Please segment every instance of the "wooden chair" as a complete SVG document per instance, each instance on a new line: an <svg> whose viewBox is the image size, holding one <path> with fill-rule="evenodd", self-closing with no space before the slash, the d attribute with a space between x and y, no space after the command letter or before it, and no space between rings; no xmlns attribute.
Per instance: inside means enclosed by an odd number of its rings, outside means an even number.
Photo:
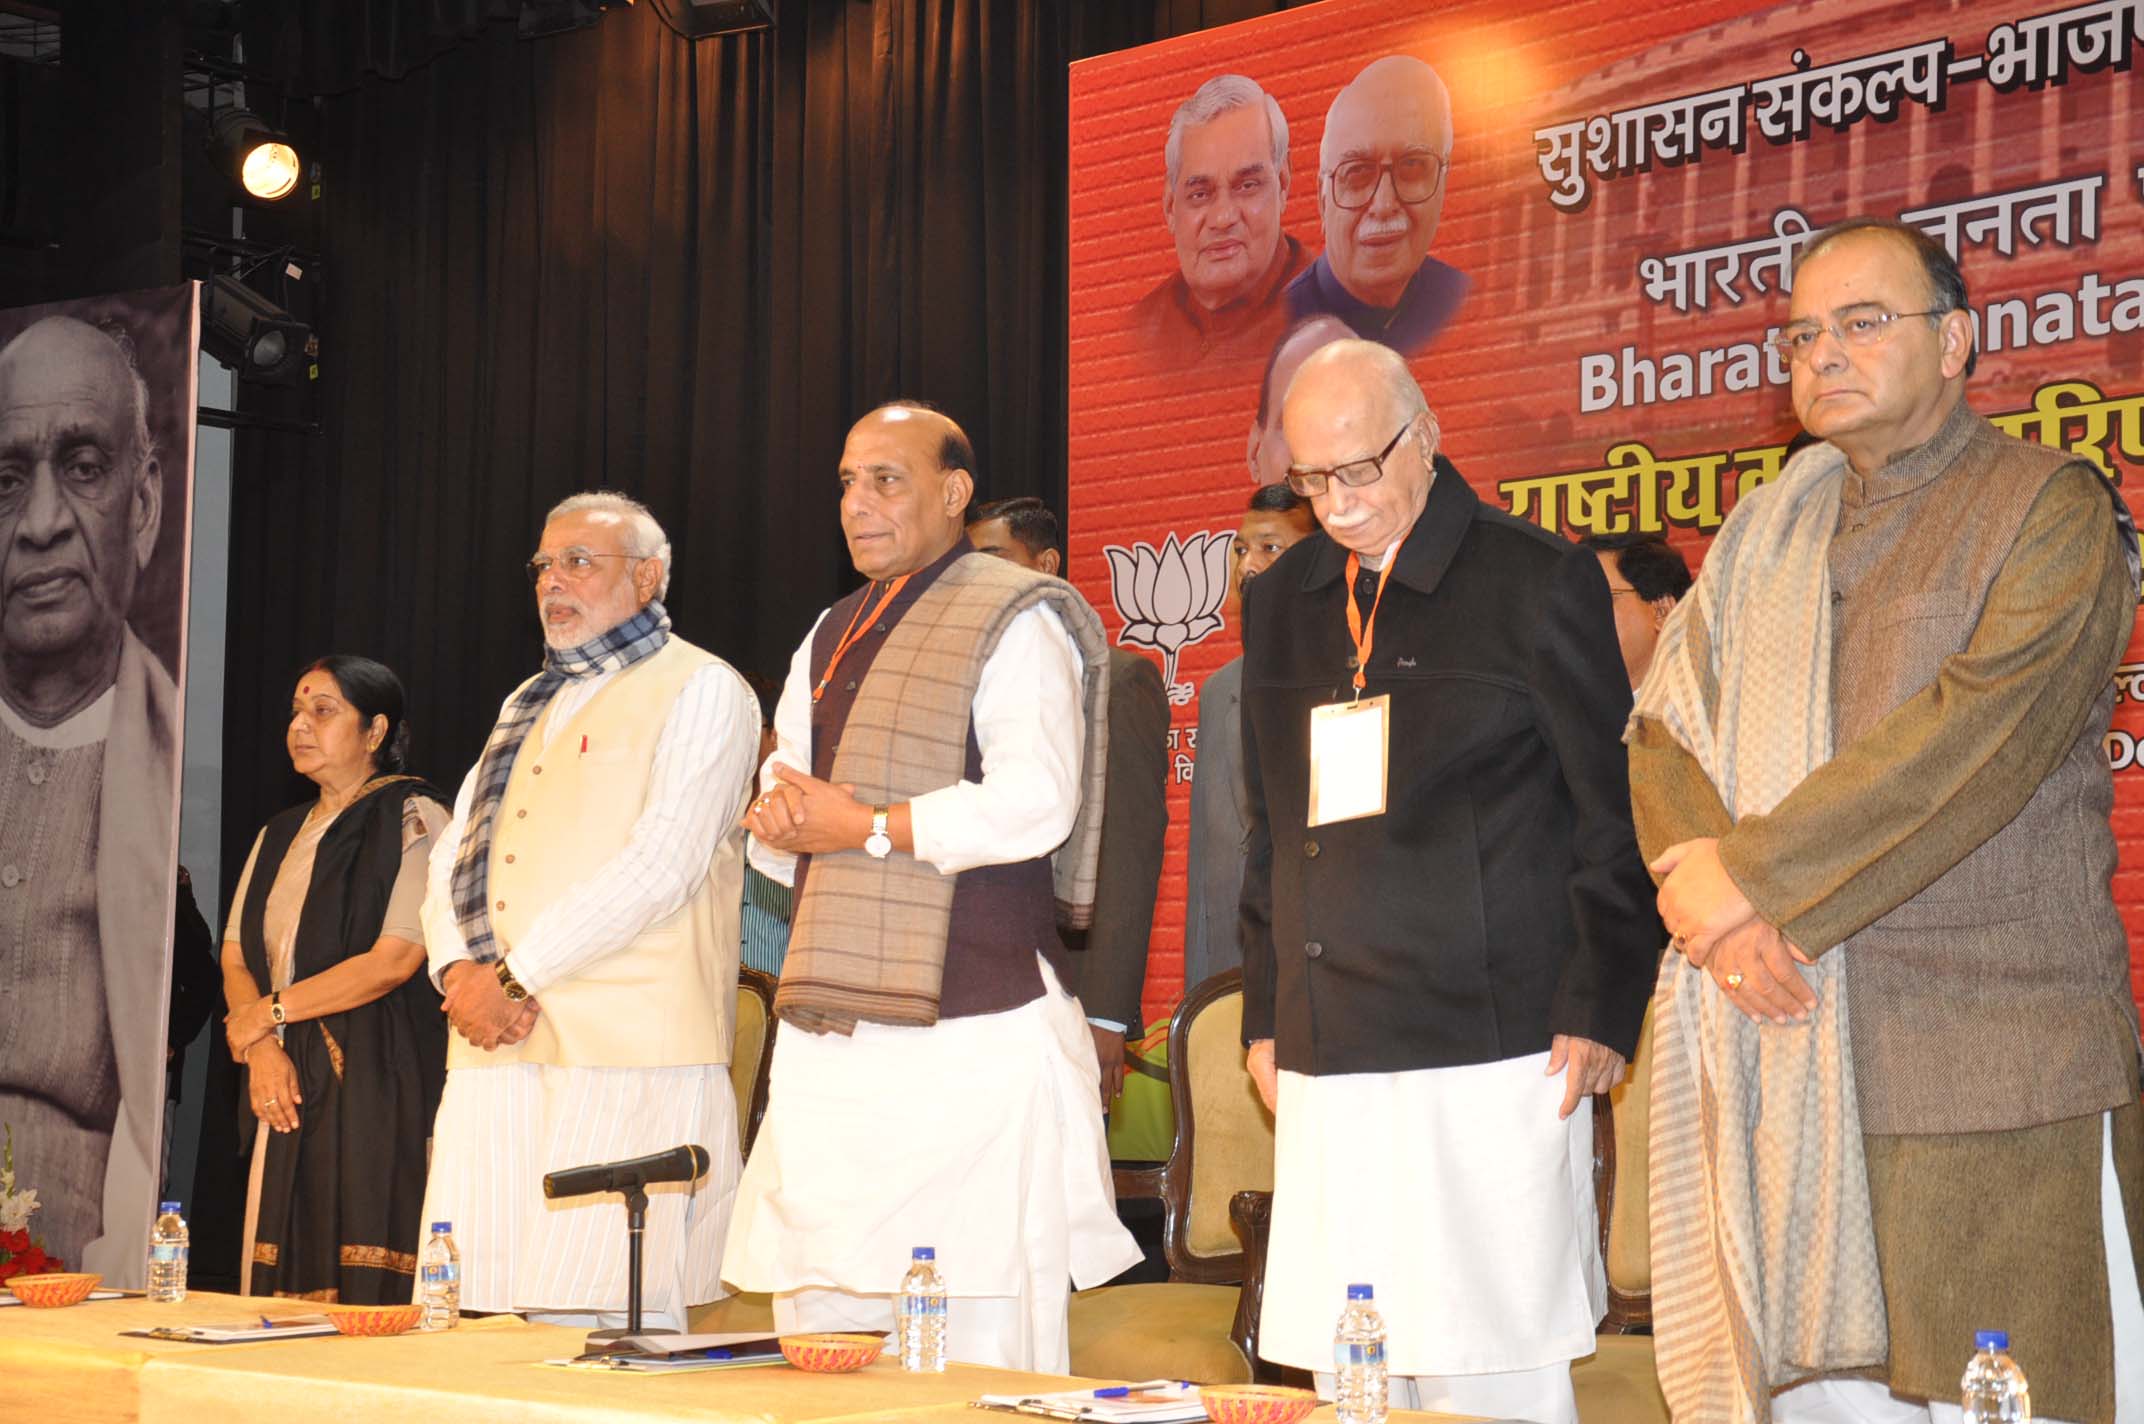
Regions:
<svg viewBox="0 0 2144 1424"><path fill-rule="evenodd" d="M774 1038L779 1024L772 1011L777 982L775 976L751 967L741 967L733 1015L733 1043L729 1073L735 1099L741 1152L748 1157L767 1108ZM771 1334L774 1328L770 1295L760 1292L729 1295L721 1301L689 1311L688 1329L695 1333Z"/></svg>
<svg viewBox="0 0 2144 1424"><path fill-rule="evenodd" d="M758 969L743 966L740 970L733 1016L734 1033L729 1073L737 1105L737 1121L742 1155L748 1156L767 1106L773 1043L778 1021L774 1018L773 1007L777 978Z"/></svg>
<svg viewBox="0 0 2144 1424"><path fill-rule="evenodd" d="M1175 1126L1170 1156L1159 1168L1116 1172L1118 1196L1159 1198L1164 1205L1163 1246L1170 1282L1099 1287L1072 1296L1070 1324L1072 1373L1087 1377L1136 1379L1165 1377L1210 1383L1250 1381L1262 1372L1254 1366L1256 1309L1241 1310L1242 1284L1262 1268L1262 1234L1248 1251L1234 1224L1242 1198L1256 1194L1269 1201L1273 1177L1273 1125L1242 1062L1242 971L1231 969L1198 985L1174 1011L1169 1036L1169 1058Z"/></svg>
<svg viewBox="0 0 2144 1424"><path fill-rule="evenodd" d="M1602 1254L1609 1287L1608 1311L1600 1326L1596 1354L1573 1363L1572 1379L1580 1416L1588 1424L1668 1424L1670 1414L1657 1384L1651 1328L1648 1201L1647 1196L1650 1067L1652 1054L1652 1022L1649 1012L1626 1080L1609 1094L1595 1096L1595 1184Z"/></svg>

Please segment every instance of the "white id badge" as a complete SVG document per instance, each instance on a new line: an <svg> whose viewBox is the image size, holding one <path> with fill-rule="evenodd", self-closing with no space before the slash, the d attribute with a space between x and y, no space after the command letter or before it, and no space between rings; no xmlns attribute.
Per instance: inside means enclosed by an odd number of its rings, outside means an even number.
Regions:
<svg viewBox="0 0 2144 1424"><path fill-rule="evenodd" d="M1384 814L1386 808L1387 762L1389 742L1389 694L1317 706L1311 712L1311 726L1308 825L1312 827Z"/></svg>

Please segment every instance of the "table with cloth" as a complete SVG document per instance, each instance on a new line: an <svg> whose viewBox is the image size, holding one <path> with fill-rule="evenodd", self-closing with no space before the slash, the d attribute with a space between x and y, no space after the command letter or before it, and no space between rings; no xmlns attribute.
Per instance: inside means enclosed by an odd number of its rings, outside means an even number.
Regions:
<svg viewBox="0 0 2144 1424"><path fill-rule="evenodd" d="M439 1418L470 1424L621 1424L625 1421L716 1421L737 1424L974 1424L980 1416L966 1405L980 1394L1064 1389L1095 1382L954 1364L943 1374L904 1374L888 1357L856 1374L820 1376L781 1366L654 1376L541 1368L535 1362L578 1354L584 1333L505 1317L467 1320L454 1332L369 1339L328 1336L254 1344L204 1345L120 1336L120 1330L163 1324L238 1324L303 1313L305 1303L196 1293L179 1305L153 1305L139 1299L93 1302L60 1310L0 1309L0 1386L14 1418L154 1424L280 1424ZM1428 1424L1450 1416L1393 1414L1394 1424ZM1308 1424L1332 1424L1332 1407L1324 1406Z"/></svg>

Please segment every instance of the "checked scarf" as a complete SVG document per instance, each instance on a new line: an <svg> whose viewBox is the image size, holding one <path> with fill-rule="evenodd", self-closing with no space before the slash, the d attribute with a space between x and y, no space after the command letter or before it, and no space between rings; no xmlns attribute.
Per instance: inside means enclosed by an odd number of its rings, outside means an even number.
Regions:
<svg viewBox="0 0 2144 1424"><path fill-rule="evenodd" d="M495 962L501 955L491 925L488 890L489 862L496 816L519 749L551 700L564 684L624 669L660 650L668 641L671 624L660 601L652 601L637 614L587 642L568 649L547 649L544 669L513 695L488 740L477 768L471 802L452 881L453 906L470 958L480 963Z"/></svg>

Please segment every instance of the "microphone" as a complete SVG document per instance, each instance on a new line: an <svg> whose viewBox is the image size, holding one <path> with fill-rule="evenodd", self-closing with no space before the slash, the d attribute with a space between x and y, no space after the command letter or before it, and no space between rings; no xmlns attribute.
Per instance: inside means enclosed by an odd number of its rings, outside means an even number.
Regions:
<svg viewBox="0 0 2144 1424"><path fill-rule="evenodd" d="M631 1191L650 1184L693 1180L708 1170L711 1161L706 1149L696 1144L680 1146L633 1159L582 1166L546 1174L543 1183L546 1199L612 1191Z"/></svg>

